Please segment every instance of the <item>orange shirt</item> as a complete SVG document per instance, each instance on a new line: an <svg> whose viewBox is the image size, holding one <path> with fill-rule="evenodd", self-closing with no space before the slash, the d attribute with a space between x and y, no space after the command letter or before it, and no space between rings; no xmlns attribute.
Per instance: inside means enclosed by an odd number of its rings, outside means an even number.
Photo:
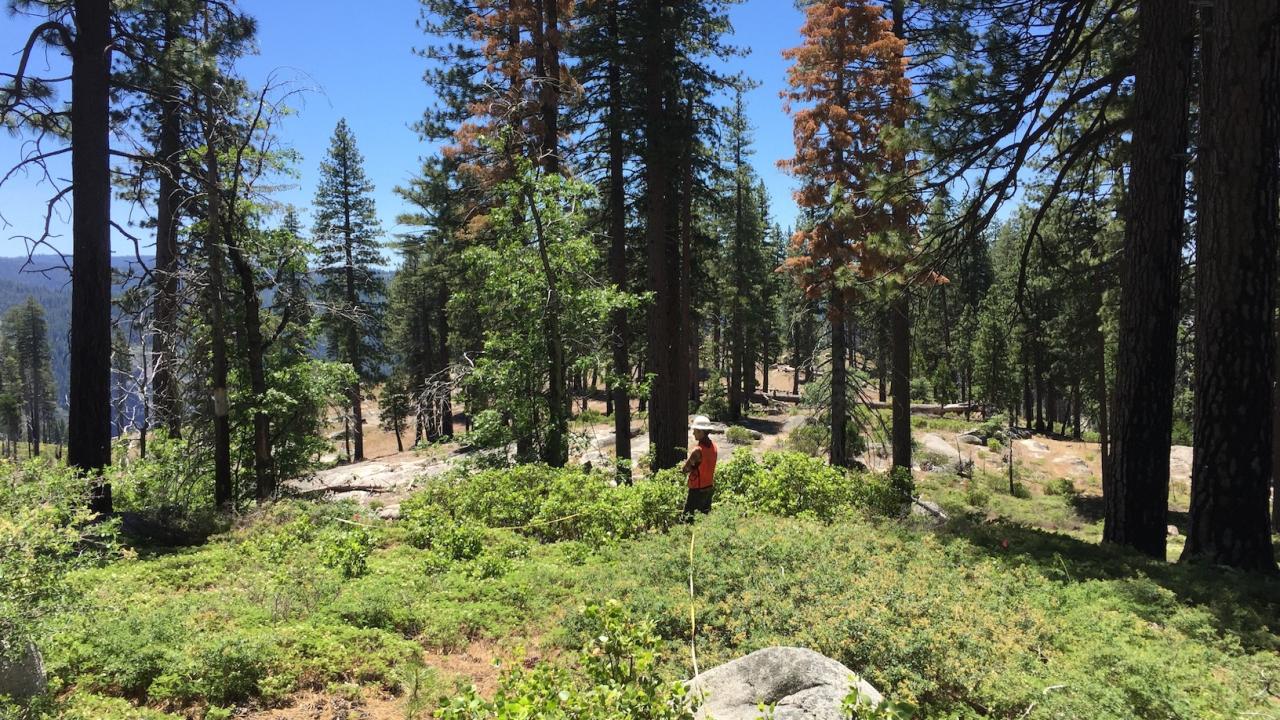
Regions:
<svg viewBox="0 0 1280 720"><path fill-rule="evenodd" d="M708 438L704 441L699 442L699 446L693 451L687 464L692 466L688 474L688 489L705 489L713 486L714 480L714 472L717 460L718 450L715 444Z"/></svg>

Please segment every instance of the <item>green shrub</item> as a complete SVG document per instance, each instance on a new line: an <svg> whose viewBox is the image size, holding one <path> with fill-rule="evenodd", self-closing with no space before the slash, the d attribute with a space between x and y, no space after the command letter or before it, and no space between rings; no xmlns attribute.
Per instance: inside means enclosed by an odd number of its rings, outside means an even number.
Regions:
<svg viewBox="0 0 1280 720"><path fill-rule="evenodd" d="M327 529L320 539L319 558L324 565L339 571L344 578L354 578L364 574L367 568L367 559L374 546L374 536L365 528L358 525L352 525L347 527L337 528L332 527Z"/></svg>
<svg viewBox="0 0 1280 720"><path fill-rule="evenodd" d="M513 440L510 428L498 411L490 409L481 411L475 416L471 432L467 436L467 440L477 448L486 449L506 448Z"/></svg>
<svg viewBox="0 0 1280 720"><path fill-rule="evenodd" d="M1047 495L1053 495L1072 496L1077 492L1074 483L1071 479L1063 477L1050 479L1044 486L1044 493Z"/></svg>
<svg viewBox="0 0 1280 720"><path fill-rule="evenodd" d="M978 427L980 435L984 437L1004 437L1006 431L1008 427L1008 417L1002 414L996 414L983 421Z"/></svg>
<svg viewBox="0 0 1280 720"><path fill-rule="evenodd" d="M45 614L67 606L74 596L66 581L68 574L79 568L91 567L115 555L117 522L90 524L95 515L87 509L90 495L90 483L65 466L56 466L35 458L19 466L0 459L0 647L20 647L31 632L33 623Z"/></svg>
<svg viewBox="0 0 1280 720"><path fill-rule="evenodd" d="M784 443L787 450L815 457L823 456L828 452L829 438L829 429L811 419L806 421L793 431L787 438Z"/></svg>
<svg viewBox="0 0 1280 720"><path fill-rule="evenodd" d="M527 669L518 663L503 674L493 700L482 697L472 685L459 696L442 703L435 716L441 720L524 720L528 718L573 718L577 720L613 720L617 718L640 720L693 720L693 702L683 682L667 679L659 672L662 643L652 623L636 619L616 601L586 606L577 624L590 628L584 635L590 638L580 655L581 674L571 674L559 666L544 662Z"/></svg>
<svg viewBox="0 0 1280 720"><path fill-rule="evenodd" d="M791 432L784 444L785 450L801 453L815 457L825 457L829 454L830 442L830 422L824 416L808 418L802 425ZM846 425L846 449L847 457L854 458L866 451L866 440L861 431L861 427L858 420L864 411L858 409Z"/></svg>
<svg viewBox="0 0 1280 720"><path fill-rule="evenodd" d="M729 462L722 462L717 469L717 492L725 496L737 498L750 508L766 513L785 516L805 514L827 521L832 521L841 509L852 505L856 494L855 485L847 474L818 458L792 452L771 452L758 459L748 451L735 452Z"/></svg>
<svg viewBox="0 0 1280 720"><path fill-rule="evenodd" d="M855 508L881 515L899 515L913 494L909 475L898 473L891 476L845 471L832 467L821 459L794 452L768 452L758 459L744 448L717 468L717 490L723 498L740 500L744 506L756 511L781 516L810 516L829 523L842 513Z"/></svg>
<svg viewBox="0 0 1280 720"><path fill-rule="evenodd" d="M992 495L991 491L985 487L980 483L971 481L967 483L964 495L966 504L980 510L985 510L989 508Z"/></svg>
<svg viewBox="0 0 1280 720"><path fill-rule="evenodd" d="M928 379L923 377L913 377L910 382L910 396L912 401L926 402L931 399L930 383Z"/></svg>
<svg viewBox="0 0 1280 720"><path fill-rule="evenodd" d="M998 454L1004 450L1004 446L1000 439L996 437L989 437L986 444L989 451Z"/></svg>
<svg viewBox="0 0 1280 720"><path fill-rule="evenodd" d="M192 452L186 440L178 438L170 439L161 429L148 438L146 458L130 458L120 463L112 478L113 503L116 509L137 511L164 509L169 516L175 509L184 513L197 513L201 510L213 510L213 474L206 457L198 452Z"/></svg>
<svg viewBox="0 0 1280 720"><path fill-rule="evenodd" d="M602 423L606 421L606 417L603 413L591 408L589 408L582 411L575 416L575 421L586 425Z"/></svg>
<svg viewBox="0 0 1280 720"><path fill-rule="evenodd" d="M587 473L575 468L559 469L533 464L441 477L402 504L400 517L420 546L432 546L432 534L446 531L429 529L470 522L491 528L508 528L544 542L585 539L597 543L670 527L678 520L684 497L683 480L676 471L665 471L654 478L622 486L611 486L604 472Z"/></svg>
<svg viewBox="0 0 1280 720"><path fill-rule="evenodd" d="M484 539L484 529L476 524L462 523L446 529L439 538L435 546L443 553L454 561L466 561L471 560L479 556L483 549Z"/></svg>
<svg viewBox="0 0 1280 720"><path fill-rule="evenodd" d="M704 415L714 421L721 422L729 419L729 412L727 392L724 382L723 376L716 372L712 372L705 384L705 390L700 404L697 409L697 414Z"/></svg>
<svg viewBox="0 0 1280 720"><path fill-rule="evenodd" d="M739 426L731 426L726 429L725 437L728 442L735 445L751 445L754 441L754 437L749 429Z"/></svg>
<svg viewBox="0 0 1280 720"><path fill-rule="evenodd" d="M908 510L915 494L914 481L909 468L897 467L886 473L868 475L861 503L864 508L875 514L890 517L903 516Z"/></svg>

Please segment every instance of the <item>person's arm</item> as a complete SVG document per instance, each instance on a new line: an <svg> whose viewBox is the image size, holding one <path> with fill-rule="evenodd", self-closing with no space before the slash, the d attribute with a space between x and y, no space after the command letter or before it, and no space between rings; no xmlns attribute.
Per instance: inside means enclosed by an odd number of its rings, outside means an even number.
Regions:
<svg viewBox="0 0 1280 720"><path fill-rule="evenodd" d="M689 473L700 464L702 457L701 448L695 448L682 468L682 473L687 474Z"/></svg>

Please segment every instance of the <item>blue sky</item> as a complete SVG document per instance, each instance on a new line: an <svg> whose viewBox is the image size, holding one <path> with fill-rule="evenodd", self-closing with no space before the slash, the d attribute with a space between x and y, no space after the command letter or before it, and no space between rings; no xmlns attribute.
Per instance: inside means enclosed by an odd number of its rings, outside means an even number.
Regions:
<svg viewBox="0 0 1280 720"><path fill-rule="evenodd" d="M307 225L319 165L337 120L345 116L366 159L366 171L376 187L375 198L384 229L393 234L397 214L407 209L392 189L414 175L422 157L432 151L409 128L431 101L430 89L420 79L426 63L412 52L425 44L425 37L415 24L420 12L418 0L371 0L362 4L335 0L241 0L241 6L259 20L259 55L245 59L240 69L253 83L263 83L273 72L316 88L294 104L297 112L279 130L286 143L301 155L296 185L277 194L278 200L298 206ZM775 162L791 155L791 126L778 97L786 79L781 50L798 44L801 15L789 0L749 0L733 8L734 42L751 50L746 57L728 59L724 67L741 71L761 84L747 95L749 116L755 128L756 154L751 159L772 195L775 219L788 226L797 214L791 196L792 180L778 170ZM38 233L49 191L32 177L17 176L0 189L0 213L11 225L0 228L0 256L25 255L24 244L13 235ZM0 64L16 66L16 55L33 23L25 18L0 17ZM0 165L7 169L20 158L21 139L0 135ZM71 246L67 227L55 243L65 251ZM132 253L132 245L120 240L113 245L116 253ZM117 220L128 208L116 204Z"/></svg>

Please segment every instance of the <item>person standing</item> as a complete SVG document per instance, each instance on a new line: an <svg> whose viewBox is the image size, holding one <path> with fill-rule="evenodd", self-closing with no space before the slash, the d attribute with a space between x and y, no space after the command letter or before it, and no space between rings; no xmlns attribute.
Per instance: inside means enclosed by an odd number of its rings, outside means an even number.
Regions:
<svg viewBox="0 0 1280 720"><path fill-rule="evenodd" d="M702 416L695 416L691 425L692 432L697 443L681 470L687 477L688 493L683 513L685 521L691 521L694 512L709 513L714 491L714 475L718 454L717 446L711 441L709 432L714 427L709 418Z"/></svg>

